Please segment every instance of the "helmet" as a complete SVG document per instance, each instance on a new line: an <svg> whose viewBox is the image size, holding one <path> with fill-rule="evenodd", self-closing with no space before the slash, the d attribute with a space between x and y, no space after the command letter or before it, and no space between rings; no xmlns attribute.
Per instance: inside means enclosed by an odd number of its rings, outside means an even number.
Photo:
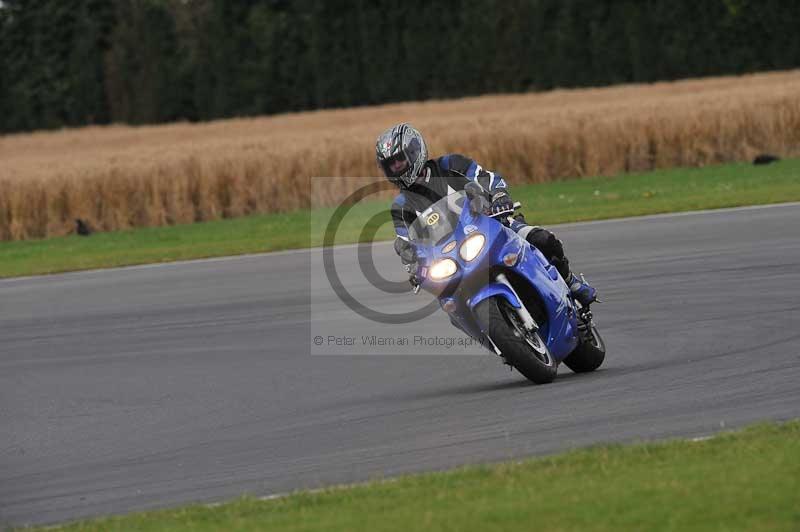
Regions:
<svg viewBox="0 0 800 532"><path fill-rule="evenodd" d="M376 157L378 165L389 180L401 187L409 187L413 185L421 173L428 156L426 143L420 132L407 123L400 123L382 133L378 138L376 144Z"/></svg>

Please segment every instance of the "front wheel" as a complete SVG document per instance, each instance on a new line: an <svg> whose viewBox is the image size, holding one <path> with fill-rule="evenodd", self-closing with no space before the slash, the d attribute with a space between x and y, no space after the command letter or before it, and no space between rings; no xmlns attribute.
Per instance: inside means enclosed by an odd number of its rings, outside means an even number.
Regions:
<svg viewBox="0 0 800 532"><path fill-rule="evenodd" d="M606 348L603 340L594 324L590 322L581 326L589 328L582 331L582 338L580 344L574 349L572 353L563 360L564 364L576 373L580 373L593 371L600 367L605 358Z"/></svg>
<svg viewBox="0 0 800 532"><path fill-rule="evenodd" d="M484 331L500 350L505 361L516 369L528 379L537 384L544 384L552 382L557 374L557 364L546 345L537 332L528 331L524 326L515 309L505 299L497 297L491 297L479 303L474 310L477 319Z"/></svg>

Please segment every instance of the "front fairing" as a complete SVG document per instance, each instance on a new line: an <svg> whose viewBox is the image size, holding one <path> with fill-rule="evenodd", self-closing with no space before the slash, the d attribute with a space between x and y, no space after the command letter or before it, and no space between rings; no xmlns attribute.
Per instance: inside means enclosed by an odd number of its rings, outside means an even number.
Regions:
<svg viewBox="0 0 800 532"><path fill-rule="evenodd" d="M512 252L522 255L530 250L526 243L512 231L492 218L471 213L468 208L463 210L452 234L439 245L416 247L420 263L418 275L422 280L421 287L436 296L443 307L447 301L455 303L455 310L449 313L450 317L463 330L474 338L482 338L483 334L473 316L471 300L481 289L493 283L498 264L502 264L502 257ZM485 240L484 247L472 261L465 261L459 254L460 247L467 238L476 233L484 234ZM458 269L452 277L442 280L431 279L428 275L431 265L443 258L450 258L456 262ZM456 244L452 250L446 253L442 250L453 240Z"/></svg>
<svg viewBox="0 0 800 532"><path fill-rule="evenodd" d="M502 262L503 255L512 252L523 253L523 241L513 231L489 217L473 214L468 209L464 209L452 234L439 245L433 246L418 246L417 251L420 267L419 277L423 279L422 288L440 297L451 295L457 290L463 292L467 289L490 281L490 272L497 262ZM479 233L485 236L485 246L473 260L467 262L458 254L462 244L470 236ZM444 258L449 258L455 261L458 268L454 275L446 279L436 280L428 276L430 269L436 261ZM452 240L457 244L448 252L443 251Z"/></svg>

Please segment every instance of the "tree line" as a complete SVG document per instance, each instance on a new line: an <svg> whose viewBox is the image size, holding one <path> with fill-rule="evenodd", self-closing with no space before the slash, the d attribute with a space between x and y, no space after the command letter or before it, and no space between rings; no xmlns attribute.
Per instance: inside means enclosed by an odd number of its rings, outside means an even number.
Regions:
<svg viewBox="0 0 800 532"><path fill-rule="evenodd" d="M0 5L0 132L110 123L146 124L180 120L194 121L312 109L461 96L650 81L800 67L800 4L793 0L402 0L1 0Z"/></svg>

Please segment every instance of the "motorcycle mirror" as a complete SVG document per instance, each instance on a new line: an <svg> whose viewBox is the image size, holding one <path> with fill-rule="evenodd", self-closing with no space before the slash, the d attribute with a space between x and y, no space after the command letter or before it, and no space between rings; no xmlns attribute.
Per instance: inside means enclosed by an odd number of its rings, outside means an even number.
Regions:
<svg viewBox="0 0 800 532"><path fill-rule="evenodd" d="M464 189L468 198L471 200L477 197L482 196L483 189L478 183L474 182L470 182L465 185Z"/></svg>

